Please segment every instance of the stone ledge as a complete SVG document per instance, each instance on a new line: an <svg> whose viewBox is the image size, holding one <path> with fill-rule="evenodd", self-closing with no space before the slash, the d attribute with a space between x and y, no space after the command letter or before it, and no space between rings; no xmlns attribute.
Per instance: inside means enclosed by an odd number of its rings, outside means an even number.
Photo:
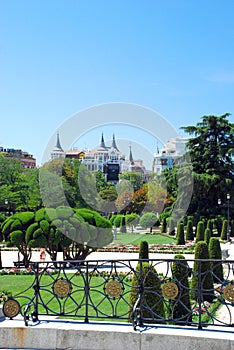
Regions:
<svg viewBox="0 0 234 350"><path fill-rule="evenodd" d="M187 327L164 327L150 326L134 331L130 324L108 324L100 322L87 324L74 321L42 321L36 325L25 327L22 320L5 320L0 323L0 348L23 349L55 349L60 350L64 349L79 350L130 350L160 350L164 349L169 350L192 350L196 349L203 350L221 350L223 349L234 350L234 336L233 329L218 329L214 327L210 330L200 330Z"/></svg>

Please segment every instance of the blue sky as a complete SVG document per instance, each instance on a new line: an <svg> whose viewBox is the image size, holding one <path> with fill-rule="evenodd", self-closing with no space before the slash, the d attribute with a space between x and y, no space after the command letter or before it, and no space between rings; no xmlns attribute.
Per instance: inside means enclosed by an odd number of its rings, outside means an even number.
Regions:
<svg viewBox="0 0 234 350"><path fill-rule="evenodd" d="M141 105L159 112L178 130L180 126L196 124L203 115L220 115L227 112L234 114L234 0L221 1L155 0L119 0L113 1L105 0L0 0L0 113L1 117L0 146L20 148L35 155L39 165L46 145L52 136L69 117L80 111L95 105L112 102L123 102ZM99 143L101 130L97 130L97 137L88 135L77 144L91 147ZM156 147L155 140L141 139L154 152ZM110 131L106 130L106 139L111 138L113 132L121 138L111 125ZM232 114L230 121L234 122Z"/></svg>

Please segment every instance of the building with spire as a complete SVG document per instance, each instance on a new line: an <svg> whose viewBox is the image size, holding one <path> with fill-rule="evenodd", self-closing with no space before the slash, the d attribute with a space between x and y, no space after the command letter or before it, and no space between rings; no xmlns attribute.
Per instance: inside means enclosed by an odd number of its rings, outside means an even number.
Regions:
<svg viewBox="0 0 234 350"><path fill-rule="evenodd" d="M145 180L147 176L147 170L143 164L143 160L134 160L132 152L132 148L130 145L129 159L127 160L125 159L125 155L121 153L116 143L115 134L113 134L111 145L109 146L106 145L103 133L102 133L100 142L99 146L95 149L91 150L85 150L81 151L76 148L68 151L64 151L61 145L59 134L57 132L57 137L56 144L51 153L51 160L59 158L64 158L79 159L83 165L87 167L90 172L101 171L105 175L106 181L116 184L119 180L119 174L123 172L136 172L141 173Z"/></svg>
<svg viewBox="0 0 234 350"><path fill-rule="evenodd" d="M130 144L129 149L129 155L128 159L123 162L122 167L122 172L136 172L142 174L143 180L146 180L147 178L148 171L146 169L143 163L143 160L139 159L134 159L133 157L132 148Z"/></svg>
<svg viewBox="0 0 234 350"><path fill-rule="evenodd" d="M106 146L103 133L102 134L100 144L98 148L90 151L86 151L82 160L82 164L84 164L91 172L96 171L100 171L104 173L106 180L114 183L118 182L119 173L121 172L122 164L124 157L119 150L117 146L114 133L113 135L112 142L111 146Z"/></svg>
<svg viewBox="0 0 234 350"><path fill-rule="evenodd" d="M60 142L59 132L57 132L57 135L56 144L52 151L51 152L51 157L52 161L54 159L61 158L65 158L66 154L63 149Z"/></svg>

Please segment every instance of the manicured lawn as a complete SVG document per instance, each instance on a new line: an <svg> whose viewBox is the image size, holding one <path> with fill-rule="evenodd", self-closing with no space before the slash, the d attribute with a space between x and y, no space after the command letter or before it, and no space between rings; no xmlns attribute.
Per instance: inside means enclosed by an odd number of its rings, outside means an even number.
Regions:
<svg viewBox="0 0 234 350"><path fill-rule="evenodd" d="M131 233L127 233L121 234L123 233L118 233L116 238L117 239L113 241L116 242L120 243L124 245L139 245L141 241L147 241L149 245L150 244L157 244L161 245L166 244L172 244L176 241L174 237L169 236L160 234L149 234Z"/></svg>
<svg viewBox="0 0 234 350"><path fill-rule="evenodd" d="M79 318L84 319L86 302L85 296L84 283L85 275L82 276L71 273L66 274L61 273L58 275L42 275L40 282L39 305L39 314L47 314L76 316ZM110 280L108 275L103 276L89 276L89 289L88 308L89 317L95 318L102 317L107 315L111 317L113 316L127 318L128 312L128 304L130 295L131 283L130 281L124 281L121 296L116 298L109 297L106 293L106 288L107 282ZM12 296L20 303L23 312L25 306L34 295L34 289L35 279L33 275L0 275L0 289L12 292ZM61 281L61 279L68 281L71 289L69 295L64 297L58 297L54 291L55 281ZM33 310L33 307L30 311L30 314Z"/></svg>

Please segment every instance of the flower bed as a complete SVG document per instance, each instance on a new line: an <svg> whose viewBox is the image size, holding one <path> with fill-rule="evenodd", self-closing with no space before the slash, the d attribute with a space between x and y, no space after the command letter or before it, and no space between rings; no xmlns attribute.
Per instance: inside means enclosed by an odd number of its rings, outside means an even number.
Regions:
<svg viewBox="0 0 234 350"><path fill-rule="evenodd" d="M175 243L171 244L165 244L161 245L157 244L150 244L149 247L149 253L179 253L194 253L194 242L188 242L184 245L176 245ZM125 252L130 253L139 252L139 246L137 245L123 245L120 243L113 242L106 247L98 249L98 251L111 252Z"/></svg>

